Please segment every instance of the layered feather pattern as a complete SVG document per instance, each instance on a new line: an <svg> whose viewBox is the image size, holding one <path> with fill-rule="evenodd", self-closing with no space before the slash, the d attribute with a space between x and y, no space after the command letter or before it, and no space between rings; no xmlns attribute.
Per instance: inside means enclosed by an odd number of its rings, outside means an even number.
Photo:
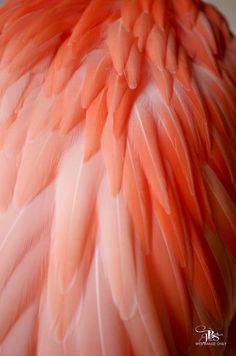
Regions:
<svg viewBox="0 0 236 356"><path fill-rule="evenodd" d="M234 351L230 339L236 307L236 160L236 94L236 41L223 18L215 8L198 0L117 0L113 1L91 0L8 0L0 10L0 355L110 356L183 355L231 355ZM199 324L223 334L228 345L211 346L197 347L195 329Z"/></svg>

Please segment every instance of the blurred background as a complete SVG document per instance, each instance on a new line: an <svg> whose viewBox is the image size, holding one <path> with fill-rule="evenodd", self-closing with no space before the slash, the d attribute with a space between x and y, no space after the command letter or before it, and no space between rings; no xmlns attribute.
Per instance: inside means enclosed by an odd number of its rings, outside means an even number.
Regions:
<svg viewBox="0 0 236 356"><path fill-rule="evenodd" d="M225 16L230 24L231 29L236 35L236 0L209 0L205 2L211 3L218 7Z"/></svg>
<svg viewBox="0 0 236 356"><path fill-rule="evenodd" d="M231 29L236 35L236 0L208 0L204 2L206 2L211 3L217 6L225 16L230 24ZM0 4L4 3L4 0L0 0Z"/></svg>

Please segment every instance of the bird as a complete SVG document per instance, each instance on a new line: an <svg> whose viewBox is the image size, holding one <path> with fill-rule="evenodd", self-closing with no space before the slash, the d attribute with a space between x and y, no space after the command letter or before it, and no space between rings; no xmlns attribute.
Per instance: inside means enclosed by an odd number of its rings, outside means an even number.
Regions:
<svg viewBox="0 0 236 356"><path fill-rule="evenodd" d="M236 40L224 17L213 5L197 0L7 0L0 9L0 356L206 356L235 355L236 309L236 77Z"/></svg>

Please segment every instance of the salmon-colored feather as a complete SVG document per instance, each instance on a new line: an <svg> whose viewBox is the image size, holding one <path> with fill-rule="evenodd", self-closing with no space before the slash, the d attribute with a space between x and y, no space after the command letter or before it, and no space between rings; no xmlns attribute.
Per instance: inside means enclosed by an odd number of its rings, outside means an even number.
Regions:
<svg viewBox="0 0 236 356"><path fill-rule="evenodd" d="M189 100L187 93L179 82L175 81L174 86L174 94L172 97L172 106L181 126L184 133L185 137L188 137L188 142L194 142L195 151L199 156L203 157L205 152L205 147L201 140L201 132L198 127L195 118L192 108L191 102ZM192 150L192 145L190 145L189 149Z"/></svg>
<svg viewBox="0 0 236 356"><path fill-rule="evenodd" d="M143 168L150 185L152 191L158 199L166 211L169 212L170 208L167 190L166 176L161 156L157 142L156 138L157 132L153 119L150 114L146 111L142 111L139 107L135 106L134 113L135 115L132 121L132 125L133 137L131 139L133 144L142 164ZM158 180L158 186L156 183Z"/></svg>
<svg viewBox="0 0 236 356"><path fill-rule="evenodd" d="M126 71L127 81L130 89L136 89L140 81L141 74L141 70L142 58L140 52L139 52L136 44L133 44L133 45L130 50L129 56L126 65Z"/></svg>
<svg viewBox="0 0 236 356"><path fill-rule="evenodd" d="M172 170L178 174L182 175L179 182L180 184L184 181L181 179L185 179L189 190L192 195L195 195L194 189L193 172L192 174L191 160L187 142L186 141L182 130L177 118L172 112L164 107L160 107L159 115L158 130L161 137L160 141L164 143L163 150L165 150L166 156L173 167L176 168ZM173 164L174 162L175 159L175 165ZM177 166L179 162L179 167ZM178 177L176 176L176 177L178 181Z"/></svg>
<svg viewBox="0 0 236 356"><path fill-rule="evenodd" d="M62 289L67 289L70 284L77 267L77 260L83 253L83 248L86 243L86 235L88 232L90 224L90 218L92 217L95 206L97 186L101 172L101 167L98 157L94 157L92 161L86 162L83 161L83 156L80 151L82 149L81 144L79 146L75 145L71 147L62 161L60 168L61 173L60 178L57 183L56 196L56 200L63 201L63 205L58 204L55 214L55 226L53 230L53 250L55 248L56 260L58 260L57 271L59 275L58 279ZM79 220L77 213L80 205L81 211ZM65 192L65 184L68 184L68 176L70 181ZM88 193L86 189L88 189L91 199L87 199ZM64 258L63 255L70 256L70 259ZM80 159L76 160L79 153ZM93 174L90 174L92 168Z"/></svg>
<svg viewBox="0 0 236 356"><path fill-rule="evenodd" d="M151 223L152 216L151 209L151 200L149 196L148 187L146 179L143 171L138 159L138 155L134 151L130 143L128 141L125 160L124 167L124 174L123 178L124 182L124 193L130 213L132 218L135 231L134 232L141 240L145 249L146 253L148 253L150 249Z"/></svg>
<svg viewBox="0 0 236 356"><path fill-rule="evenodd" d="M57 165L62 147L62 140L60 136L49 132L48 135L39 137L39 138L31 141L27 141L24 147L16 181L14 193L14 201L20 207L37 195L46 186L51 182L55 174L55 169ZM34 180L31 179L32 173L38 169L38 173Z"/></svg>
<svg viewBox="0 0 236 356"><path fill-rule="evenodd" d="M178 50L178 65L176 73L176 79L178 79L185 88L188 89L191 79L191 69L190 62L188 58L185 50L184 47L180 46Z"/></svg>
<svg viewBox="0 0 236 356"><path fill-rule="evenodd" d="M101 51L101 59L99 51L94 51L93 55L92 55L90 60L86 69L86 73L81 90L81 101L82 107L86 108L90 105L91 101L95 99L99 93L104 87L106 83L106 78L110 68L110 58L105 55Z"/></svg>
<svg viewBox="0 0 236 356"><path fill-rule="evenodd" d="M4 121L11 120L9 121L14 121L14 113L18 112L20 108L20 105L23 100L24 94L24 92L30 79L30 77L28 73L27 74L23 76L8 88L1 98L0 111L0 120L4 122Z"/></svg>
<svg viewBox="0 0 236 356"><path fill-rule="evenodd" d="M211 26L211 24L208 20L206 16L203 12L200 12L197 19L195 26L197 31L204 37L207 43L211 49L214 55L216 55L218 52L217 44L215 39L213 30Z"/></svg>
<svg viewBox="0 0 236 356"><path fill-rule="evenodd" d="M162 0L158 1L154 1L152 5L152 11L153 17L155 21L162 30L164 30L164 26L166 21L166 4L165 0Z"/></svg>
<svg viewBox="0 0 236 356"><path fill-rule="evenodd" d="M86 113L85 134L85 160L89 159L95 152L99 149L101 140L102 133L105 123L107 116L106 89L103 89L97 96L91 104ZM99 120L97 119L99 116Z"/></svg>
<svg viewBox="0 0 236 356"><path fill-rule="evenodd" d="M166 53L166 46L167 36L166 32L162 31L155 23L152 28L148 37L146 46L147 52L150 58L150 59L156 67L160 70L162 70L164 66L165 59Z"/></svg>
<svg viewBox="0 0 236 356"><path fill-rule="evenodd" d="M99 243L101 253L101 257L103 262L105 275L107 275L111 292L114 302L117 307L121 317L124 320L132 318L136 309L136 303L135 288L136 280L135 261L133 239L133 231L130 219L128 219L127 208L121 196L112 197L110 193L108 182L103 181L98 198L98 203L99 213L98 220L100 236ZM129 270L129 275L124 271Z"/></svg>
<svg viewBox="0 0 236 356"><path fill-rule="evenodd" d="M155 220L154 224L153 247L154 252L153 255L153 269L155 272L155 278L157 279L162 291L167 309L167 310L171 315L171 325L176 331L175 336L175 342L184 349L186 347L185 340L189 337L188 334L190 332L192 323L189 300L189 296L186 288L184 285L184 280L179 268L178 259L172 253L173 250L168 241L170 233L166 233L162 227L163 222L161 217L160 221ZM175 288L176 294L171 293L174 284ZM175 217L171 216L172 220L175 221ZM164 275L161 271L165 271Z"/></svg>
<svg viewBox="0 0 236 356"><path fill-rule="evenodd" d="M112 114L115 112L119 105L123 96L124 96L125 92L128 88L126 80L124 75L120 76L116 74L114 70L110 73L108 85L107 101L107 105L109 113Z"/></svg>
<svg viewBox="0 0 236 356"><path fill-rule="evenodd" d="M139 38L138 39L138 47L140 51L143 51L145 47L147 38L148 38L149 32L151 31L153 23L152 17L147 13L142 12L137 18L134 25L134 29L133 29L135 37Z"/></svg>
<svg viewBox="0 0 236 356"><path fill-rule="evenodd" d="M111 12L112 2L111 0L106 1L106 4L104 4L103 0L93 0L88 4L85 2L81 4L81 10L79 11L84 10L82 11L81 16L74 29L73 34L71 37L71 41L74 42L82 35L88 31L92 28L95 27L106 20L106 18L109 14ZM97 16L93 16L96 12Z"/></svg>
<svg viewBox="0 0 236 356"><path fill-rule="evenodd" d="M234 255L236 252L234 248L234 237L236 230L236 222L235 218L236 210L235 204L233 202L222 184L219 180L217 176L210 167L206 166L204 169L205 177L208 187L210 190L210 198L214 215L216 219L216 223L221 233L224 237L225 241L231 247L231 251ZM213 183L214 185L214 191L213 188Z"/></svg>
<svg viewBox="0 0 236 356"><path fill-rule="evenodd" d="M166 67L171 73L175 73L177 69L177 60L178 62L177 53L178 49L177 46L177 42L175 34L173 29L171 28L169 31L168 38L166 54L165 63Z"/></svg>
<svg viewBox="0 0 236 356"><path fill-rule="evenodd" d="M131 340L132 346L135 354L142 354L157 355L160 351L162 355L168 355L168 348L172 346L166 344L161 326L161 322L155 310L154 301L151 294L151 290L145 265L145 258L140 248L139 242L135 245L135 250L137 269L137 288L136 286L137 294L137 311L135 317L134 317L126 322L126 328Z"/></svg>
<svg viewBox="0 0 236 356"><path fill-rule="evenodd" d="M135 21L136 23L137 18L140 13L140 5L138 1L134 0L124 0L122 6L121 12L122 20L127 31L129 31L133 28Z"/></svg>
<svg viewBox="0 0 236 356"><path fill-rule="evenodd" d="M17 169L17 165L15 157L10 156L10 158L4 151L0 153L0 168L1 166L0 175L0 211L8 210L7 209L12 199L16 179Z"/></svg>
<svg viewBox="0 0 236 356"><path fill-rule="evenodd" d="M93 219L97 186L101 172L100 163L98 157L95 157L87 163L83 162L82 145L80 141L79 145L74 144L65 155L59 168L61 172L56 189L56 200L55 223L52 232L52 247L51 263L49 267L49 301L57 337L64 338L72 320L79 301L83 294L83 287L86 280L86 275L89 271L91 261L91 257L94 247L94 230L91 226L90 219ZM90 199L88 199L88 190L90 195ZM64 204L57 204L61 201ZM77 266L80 259L81 263ZM81 157L77 160L78 155ZM90 239L86 240L89 235Z"/></svg>
<svg viewBox="0 0 236 356"><path fill-rule="evenodd" d="M29 254L32 247L38 243L38 237L43 235L47 238L49 229L48 222L50 216L52 216L52 204L46 201L52 197L52 189L50 189L38 196L28 207L23 210L18 210L11 207L5 214L1 214L1 228L0 232L1 234L0 249L3 256L0 265L0 290L3 290L7 283L16 272L18 264ZM40 207L44 208L40 215L38 212ZM29 217L31 220L32 224L28 225ZM24 238L24 243L21 242Z"/></svg>
<svg viewBox="0 0 236 356"><path fill-rule="evenodd" d="M154 70L154 74L153 74L156 83L159 88L160 95L161 95L164 101L168 104L170 103L172 97L173 91L173 78L171 74L167 70L163 68L162 70L156 69Z"/></svg>
<svg viewBox="0 0 236 356"><path fill-rule="evenodd" d="M63 93L62 103L60 103L61 115L61 119L59 123L58 122L59 129L61 133L68 133L75 127L81 123L85 119L86 113L86 109L82 108L80 96L82 83L84 78L84 70L83 68L75 71L75 72L68 83ZM67 107L68 101L70 102L70 106L67 111L63 109Z"/></svg>
<svg viewBox="0 0 236 356"><path fill-rule="evenodd" d="M121 186L122 182L124 161L125 154L126 148L126 142L124 134L119 137L114 136L114 132L113 127L112 118L108 117L103 133L101 142L102 146L102 150L107 171L107 173L110 183L110 188L113 195L120 191Z"/></svg>
<svg viewBox="0 0 236 356"><path fill-rule="evenodd" d="M132 43L132 38L130 33L126 31L121 21L122 20L116 21L116 22L110 25L107 41L107 43L115 70L117 71L118 75L122 75L129 53ZM120 50L119 56L117 56L117 54Z"/></svg>
<svg viewBox="0 0 236 356"><path fill-rule="evenodd" d="M130 116L135 97L136 97L136 91L132 89L128 88L127 88L123 96L120 101L120 102L113 115L113 124L114 136L119 137L126 128L128 124L129 120L129 116Z"/></svg>

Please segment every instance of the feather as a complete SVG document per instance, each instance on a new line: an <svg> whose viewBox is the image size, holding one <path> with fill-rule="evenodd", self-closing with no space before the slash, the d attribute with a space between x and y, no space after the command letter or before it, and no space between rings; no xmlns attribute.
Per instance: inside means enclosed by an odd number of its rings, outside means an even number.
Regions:
<svg viewBox="0 0 236 356"><path fill-rule="evenodd" d="M195 188L195 189L197 196L197 201L201 210L199 215L191 213L191 216L196 225L200 225L203 229L202 222L204 222L204 226L207 225L214 231L215 231L214 215L213 214L210 203L208 194L208 190L206 185L204 181L204 178L202 174L202 165L197 164L197 157L195 154L193 157L194 174ZM189 211L194 211L191 209L189 209Z"/></svg>
<svg viewBox="0 0 236 356"><path fill-rule="evenodd" d="M211 24L207 18L207 17L203 12L199 12L195 26L195 27L198 33L205 39L207 43L210 47L214 55L218 54L218 51L216 39L214 35L214 33L212 29Z"/></svg>
<svg viewBox="0 0 236 356"><path fill-rule="evenodd" d="M21 163L18 171L14 194L14 200L17 206L21 206L33 199L39 192L53 180L55 172L60 156L63 143L62 137L54 133L49 133L46 135L41 135L36 139L27 141L23 149ZM33 180L32 177L36 171L38 172Z"/></svg>
<svg viewBox="0 0 236 356"><path fill-rule="evenodd" d="M119 76L115 73L114 69L110 74L108 85L107 104L108 110L110 114L113 114L116 110L120 104L121 100L128 88L127 83L124 76Z"/></svg>
<svg viewBox="0 0 236 356"><path fill-rule="evenodd" d="M83 144L80 134L64 156L59 168L59 173L56 186L55 209L55 219L52 234L52 243L51 250L52 256L49 268L48 293L49 302L56 334L59 339L63 339L68 332L70 324L74 316L74 312L78 304L89 269L94 243L94 232L95 224L91 224L94 218L94 214L96 195L102 171L100 156L98 154L85 163L83 160Z"/></svg>
<svg viewBox="0 0 236 356"><path fill-rule="evenodd" d="M37 351L39 355L43 355L48 352L53 355L61 356L65 356L65 343L62 341L61 343L55 336L55 331L52 326L52 319L50 314L48 305L47 301L46 288L45 284L41 292L41 296L38 311L38 318L37 341Z"/></svg>
<svg viewBox="0 0 236 356"><path fill-rule="evenodd" d="M14 119L14 113L15 113L19 110L20 104L24 95L24 92L29 82L30 77L29 72L21 77L16 82L9 86L5 93L4 94L1 99L0 106L0 121L4 121L8 120L13 121Z"/></svg>
<svg viewBox="0 0 236 356"><path fill-rule="evenodd" d="M113 64L114 68L118 74L118 75L122 75L127 61L130 49L132 45L132 41L133 41L130 33L126 31L123 25L121 20L119 20L110 25L110 26L107 39L107 44Z"/></svg>
<svg viewBox="0 0 236 356"><path fill-rule="evenodd" d="M0 215L0 251L2 256L0 263L0 292L7 283L7 282L15 272L18 266L24 258L25 255L29 254L32 247L34 246L41 235L47 236L49 228L48 224L53 214L53 187L49 186L46 190L37 196L30 204L19 210L11 206L6 212Z"/></svg>
<svg viewBox="0 0 236 356"><path fill-rule="evenodd" d="M160 106L159 108L158 133L160 148L166 159L170 162L172 170L183 198L192 214L198 221L202 221L201 213L199 203L196 197L195 184L193 176L193 165L188 146L181 127L179 123L170 110L165 107Z"/></svg>
<svg viewBox="0 0 236 356"><path fill-rule="evenodd" d="M136 299L137 310L136 313L132 319L125 321L125 325L131 341L134 353L138 355L169 355L168 346L164 337L159 317L156 312L156 310L151 292L145 265L145 260L142 251L138 242L137 241L135 248L135 256L137 268L137 276ZM171 354L175 355L175 351ZM169 345L169 346L171 350L171 345ZM171 351L174 351L173 347Z"/></svg>
<svg viewBox="0 0 236 356"><path fill-rule="evenodd" d="M0 326L0 340L2 342L12 327L16 322L20 316L28 306L28 305L32 303L34 299L39 297L40 291L45 278L45 272L44 267L49 248L48 241L45 239L40 241L33 247L30 250L22 261L21 261L9 280L0 295L0 307L1 317L4 322ZM18 283L20 279L22 283Z"/></svg>
<svg viewBox="0 0 236 356"><path fill-rule="evenodd" d="M126 65L125 71L128 84L129 88L132 89L136 89L140 81L141 71L142 58L140 53L136 45L137 44L133 44L130 50L129 56Z"/></svg>
<svg viewBox="0 0 236 356"><path fill-rule="evenodd" d="M186 52L182 46L179 46L178 51L178 67L176 73L176 79L178 79L185 88L188 89L190 85L192 74L191 62L187 56Z"/></svg>
<svg viewBox="0 0 236 356"><path fill-rule="evenodd" d="M31 115L31 121L29 124L28 131L28 135L29 139L33 139L35 138L46 131L45 128L47 124L48 119L48 115L53 105L55 98L43 95L41 91L40 94L36 99L34 105L32 105L30 113Z"/></svg>
<svg viewBox="0 0 236 356"><path fill-rule="evenodd" d="M214 5L210 4L205 4L204 7L204 9L207 15L213 24L214 24L218 31L220 31L220 36L222 36L223 41L221 42L221 47L224 43L222 43L222 42L226 41L230 39L230 33L227 25L226 24L224 17L222 15L217 9Z"/></svg>
<svg viewBox="0 0 236 356"><path fill-rule="evenodd" d="M218 322L218 327L222 327L223 315L222 303L227 304L225 300L226 296L225 293L225 289L222 277L220 276L219 269L214 260L211 252L208 247L204 238L194 225L190 221L189 226L192 246L193 248L193 257L192 261L193 265L193 269L192 290L189 292L192 294L192 298L195 300L196 306L200 315L205 313L205 318L209 320L209 317L213 322L217 320Z"/></svg>
<svg viewBox="0 0 236 356"><path fill-rule="evenodd" d="M101 173L101 166L99 156L95 156L87 162L83 162L82 144L80 139L69 149L63 159L59 168L59 177L57 182L56 197L56 202L55 222L53 232L53 237L55 254L58 261L58 277L62 289L66 289L70 284L77 265L77 259L83 252L83 246L85 243L86 232L89 226L88 224L94 209L97 188ZM66 254L70 254L70 259L63 259ZM65 185L67 188L65 191Z"/></svg>
<svg viewBox="0 0 236 356"><path fill-rule="evenodd" d="M112 121L110 116L108 116L103 132L101 144L102 153L104 157L105 164L110 185L110 189L113 195L119 192L121 188L123 172L124 161L126 148L126 137L124 133L121 137L116 137L113 132Z"/></svg>
<svg viewBox="0 0 236 356"><path fill-rule="evenodd" d="M166 54L165 63L166 68L172 73L176 73L178 62L177 51L178 53L178 46L176 36L174 31L172 27L169 31L168 35L167 46Z"/></svg>
<svg viewBox="0 0 236 356"><path fill-rule="evenodd" d="M168 243L168 248L171 250L175 260L177 264L183 268L187 266L191 267L191 250L190 245L188 239L188 233L185 221L185 215L183 207L181 204L178 191L173 174L169 165L166 164L167 168L169 183L167 189L169 200L171 208L171 212L167 213L160 204L157 199L153 198L153 210L157 218L164 237Z"/></svg>
<svg viewBox="0 0 236 356"><path fill-rule="evenodd" d="M119 355L129 354L129 342L126 334L124 328L123 324L117 311L114 304L109 286L103 268L102 259L97 249L95 256L95 269L96 291L96 300L97 310L99 329L100 342L102 351L102 355L110 355L111 353L118 356Z"/></svg>
<svg viewBox="0 0 236 356"><path fill-rule="evenodd" d="M106 89L103 89L94 100L89 107L86 113L85 131L84 136L85 134L85 143L84 154L85 160L88 160L100 147L101 138L104 125L107 117L106 94L107 94Z"/></svg>
<svg viewBox="0 0 236 356"><path fill-rule="evenodd" d="M229 128L227 123L227 119L228 113L223 110L222 109L220 103L216 101L213 97L209 95L205 100L206 100L207 107L210 115L211 115L212 122L214 126L224 138L225 140L229 140L230 138L231 133L229 132Z"/></svg>
<svg viewBox="0 0 236 356"><path fill-rule="evenodd" d="M23 312L21 316L16 322L6 337L4 341L3 347L1 349L2 355L12 355L16 354L19 356L23 356L30 352L33 353L36 351L36 339L34 334L37 329L35 326L35 320L37 317L38 305L37 301L29 305L27 309ZM15 342L16 338L18 341L18 343Z"/></svg>
<svg viewBox="0 0 236 356"><path fill-rule="evenodd" d="M80 99L81 87L83 82L84 76L84 68L79 67L72 76L65 89L63 92L63 98L62 111L63 113L62 118L59 124L59 131L63 133L67 133L85 119L86 111L82 108Z"/></svg>
<svg viewBox="0 0 236 356"><path fill-rule="evenodd" d="M61 92L68 83L74 73L78 69L79 63L74 58L71 46L69 46L69 38L61 44L56 53L48 69L47 76L42 89L46 96L52 96L60 94ZM84 50L85 44L82 38L81 43L82 52Z"/></svg>
<svg viewBox="0 0 236 356"><path fill-rule="evenodd" d="M96 297L97 303L98 319L99 331L101 347L102 351L102 355L104 355L106 354L105 347L105 334L103 330L102 319L101 301L100 297L101 299L100 293L101 293L100 289L99 270L98 253L96 255L96 273L95 271L96 277Z"/></svg>
<svg viewBox="0 0 236 356"><path fill-rule="evenodd" d="M151 4L150 5L150 0L139 0L140 4L142 8L145 13L149 13Z"/></svg>
<svg viewBox="0 0 236 356"><path fill-rule="evenodd" d="M205 148L205 150L209 152L211 148L211 127L209 118L206 104L201 89L200 91L199 82L200 78L196 74L197 80L192 80L191 86L187 92L188 93L185 97L188 101L191 106L192 113L194 117L194 120L198 129L202 142Z"/></svg>
<svg viewBox="0 0 236 356"><path fill-rule="evenodd" d="M59 38L57 37L53 38L39 46L30 42L19 52L17 53L11 63L9 63L8 68L9 72L15 72L18 77L22 76L34 66L41 62L42 60L45 56L54 54L55 50L58 48L59 44Z"/></svg>
<svg viewBox="0 0 236 356"><path fill-rule="evenodd" d="M69 354L75 355L79 352L81 355L85 356L90 353L104 356L112 354L116 356L123 355L129 355L131 352L130 344L117 310L114 304L106 275L105 275L101 258L99 247L97 246L84 292L84 296L83 301L77 309L77 320L74 325L73 332L64 342L64 350ZM91 343L91 334L86 331L89 329L93 336L93 339Z"/></svg>
<svg viewBox="0 0 236 356"><path fill-rule="evenodd" d="M79 38L91 29L95 27L106 20L106 18L109 14L111 11L112 0L107 0L105 4L102 0L92 0L82 13L73 31L73 33L70 39L72 43L76 42Z"/></svg>
<svg viewBox="0 0 236 356"><path fill-rule="evenodd" d="M173 94L173 78L169 71L163 68L162 70L155 68L155 69L153 72L153 76L155 81L158 88L158 90L164 101L169 105Z"/></svg>
<svg viewBox="0 0 236 356"><path fill-rule="evenodd" d="M167 37L166 32L160 30L160 29L157 24L153 25L152 29L147 39L146 50L149 58L156 67L160 70L162 70L164 66L166 53L167 41Z"/></svg>
<svg viewBox="0 0 236 356"><path fill-rule="evenodd" d="M190 152L193 146L196 153L197 152L198 156L204 159L205 155L205 147L201 137L191 104L188 97L187 93L180 84L175 79L174 86L174 92L172 98L172 107L180 123L184 133L185 137L188 137L188 141L193 143L195 146L190 145L189 150L190 148Z"/></svg>
<svg viewBox="0 0 236 356"><path fill-rule="evenodd" d="M138 38L138 48L140 52L144 52L143 51L145 47L147 38L152 28L153 22L152 18L150 15L150 14L142 12L135 22L133 32L134 32L134 36Z"/></svg>
<svg viewBox="0 0 236 356"><path fill-rule="evenodd" d="M44 85L44 90L47 95L52 95L59 94L64 88L68 83L74 73L78 68L83 59L86 55L88 51L95 47L96 41L99 37L101 29L99 28L93 28L84 34L80 39L80 41L72 42L71 44L70 39L65 40L61 45L52 63L48 72L47 79Z"/></svg>
<svg viewBox="0 0 236 356"><path fill-rule="evenodd" d="M227 87L225 83L219 78L215 76L212 76L201 68L198 67L197 70L198 82L199 92L202 91L203 95L207 95L211 98L214 94L214 101L217 101L219 109L221 108L222 121L225 123L229 134L230 134L230 139L234 145L236 141L236 131L233 117L234 118L236 114L235 102L235 98ZM202 83L203 77L205 84L203 87ZM199 99L201 97L198 95Z"/></svg>
<svg viewBox="0 0 236 356"><path fill-rule="evenodd" d="M15 157L9 156L7 156L5 152L1 150L0 155L0 211L8 210L7 209L11 201L13 195L17 172L16 161Z"/></svg>
<svg viewBox="0 0 236 356"><path fill-rule="evenodd" d="M172 244L174 241L170 237L170 231L165 231L166 226L163 223L161 215L156 214L154 218L153 225L152 250L153 272L155 274L155 279L159 285L159 287L163 296L168 313L171 320L171 327L176 345L179 349L179 353L182 350L186 350L187 346L186 341L191 337L192 329L192 324L191 307L188 289L184 282L183 270L180 267L175 248ZM186 272L191 278L192 264L190 263ZM170 219L172 220L174 225L178 218L174 213ZM176 292L173 294L173 289Z"/></svg>
<svg viewBox="0 0 236 356"><path fill-rule="evenodd" d="M121 13L122 20L124 24L126 31L130 31L134 25L135 22L141 10L140 7L139 3L135 0L124 0L122 4Z"/></svg>
<svg viewBox="0 0 236 356"><path fill-rule="evenodd" d="M218 283L221 281L223 282L223 286L224 287L220 288L219 295L221 295L221 305L223 312L227 315L231 314L232 299L234 299L234 290L232 280L232 276L230 272L232 260L228 258L228 252L225 248L224 243L219 235L215 234L210 228L205 228L204 235L209 246L211 252L214 257L214 261L219 269L220 277L217 281Z"/></svg>
<svg viewBox="0 0 236 356"><path fill-rule="evenodd" d="M205 181L209 190L211 207L215 218L216 224L223 239L233 255L234 257L236 253L236 249L234 241L236 232L236 208L234 203L216 174L209 165L204 165L203 170Z"/></svg>
<svg viewBox="0 0 236 356"><path fill-rule="evenodd" d="M63 93L57 94L59 95L54 96L54 99L52 105L49 110L47 116L47 122L42 125L42 126L46 132L46 130L48 131L57 129L63 119Z"/></svg>
<svg viewBox="0 0 236 356"><path fill-rule="evenodd" d="M212 134L213 138L212 151L209 156L209 160L210 164L214 169L214 170L218 175L221 181L232 197L236 197L236 191L235 184L236 180L235 176L236 172L234 168L233 158L230 149L225 141L219 133L214 129Z"/></svg>
<svg viewBox="0 0 236 356"><path fill-rule="evenodd" d="M148 185L146 181L145 177L143 173L137 156L134 152L129 142L128 141L124 167L123 186L124 196L128 206L130 214L133 220L134 232L138 239L142 240L144 252L148 253L150 249L151 220L151 202L149 196Z"/></svg>
<svg viewBox="0 0 236 356"><path fill-rule="evenodd" d="M81 92L81 104L83 108L88 108L92 101L96 98L100 91L104 88L108 74L110 70L110 59L102 52L96 50L87 60L86 70L85 68L86 74L82 85Z"/></svg>
<svg viewBox="0 0 236 356"><path fill-rule="evenodd" d="M218 64L216 59L212 53L210 48L204 37L202 37L195 28L194 31L188 31L184 28L182 26L181 38L181 42L186 50L189 56L195 59L195 62L199 64L207 69L212 73L218 76L220 76L220 74Z"/></svg>
<svg viewBox="0 0 236 356"><path fill-rule="evenodd" d="M121 319L127 319L131 318L136 309L135 300L135 282L136 276L133 246L133 233L129 214L121 194L120 193L113 197L109 189L108 182L104 180L99 191L98 202L98 214L100 237L99 247L103 264L104 271L109 281L109 284L114 302L119 311Z"/></svg>
<svg viewBox="0 0 236 356"><path fill-rule="evenodd" d="M83 247L82 257L75 256L76 252L72 255L73 261L69 262L67 257L67 261L63 261L62 252L58 251L61 248L60 243L55 242L52 248L53 250L50 260L48 277L47 298L46 306L50 323L50 327L52 330L52 337L58 342L63 343L70 337L74 330L77 317L78 306L82 305L84 296L85 288L94 253L94 242L95 224L91 224L86 231L86 241L82 241ZM74 242L68 241L67 247L62 241L61 245L65 248L64 254L71 253L70 249L77 243L79 245L81 241L78 239L80 241ZM89 219L94 220L93 215Z"/></svg>
<svg viewBox="0 0 236 356"><path fill-rule="evenodd" d="M9 41L10 38L14 38L18 40L13 42L14 46L12 45L6 47L8 55L4 58L7 64L11 58L14 58L14 54L21 51L30 41L39 46L54 37L68 27L68 22L64 20L66 16L68 19L68 14L64 14L59 16L58 12L54 10L49 8L43 13L39 11L28 11L28 16L24 16L19 19L4 33L5 37L5 41ZM52 16L54 16L54 22L51 21ZM12 49L12 53L8 50Z"/></svg>
<svg viewBox="0 0 236 356"><path fill-rule="evenodd" d="M165 0L161 0L159 1L154 1L152 7L152 12L155 23L163 30L164 30L164 28L166 17L166 4Z"/></svg>
<svg viewBox="0 0 236 356"><path fill-rule="evenodd" d="M102 24L98 24L98 25L92 28L82 36L81 36L79 40L73 41L73 33L72 35L69 39L68 46L68 54L69 62L71 59L71 55L77 69L78 66L87 55L87 53L96 48L96 43L101 40L100 39L102 29ZM72 54L70 50L70 48L72 50Z"/></svg>
<svg viewBox="0 0 236 356"><path fill-rule="evenodd" d="M30 93L26 94L24 102L22 104L21 108L18 113L16 119L11 124L8 129L5 139L4 144L4 151L9 155L13 155L18 158L20 155L24 146L25 141L27 136L30 137L30 127L32 120L31 114L34 106L34 102L37 98L39 93L39 88L34 88L32 80L29 87Z"/></svg>
<svg viewBox="0 0 236 356"><path fill-rule="evenodd" d="M117 137L121 136L128 124L131 111L134 101L136 97L136 91L131 89L127 88L120 102L113 115L113 123L114 135Z"/></svg>
<svg viewBox="0 0 236 356"><path fill-rule="evenodd" d="M195 24L198 15L199 9L199 7L195 1L189 0L180 0L180 2L179 3L173 2L173 10L174 16L179 23L187 30L192 30Z"/></svg>
<svg viewBox="0 0 236 356"><path fill-rule="evenodd" d="M136 105L134 111L135 116L133 116L130 128L131 142L140 159L141 163L147 179L150 185L152 191L160 202L164 209L168 212L170 211L169 198L168 199L166 176L161 156L157 142L157 131L155 125L154 120L148 112L148 111Z"/></svg>

